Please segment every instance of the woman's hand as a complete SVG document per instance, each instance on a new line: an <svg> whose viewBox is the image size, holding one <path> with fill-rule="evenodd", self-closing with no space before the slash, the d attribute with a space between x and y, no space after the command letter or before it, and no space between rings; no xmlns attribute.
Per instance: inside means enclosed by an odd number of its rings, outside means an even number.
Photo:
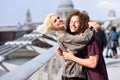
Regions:
<svg viewBox="0 0 120 80"><path fill-rule="evenodd" d="M99 24L96 22L88 22L90 28L92 26L97 33L101 28L100 24Z"/></svg>
<svg viewBox="0 0 120 80"><path fill-rule="evenodd" d="M67 52L63 52L63 55L66 60L73 60L74 56L75 57L72 52L68 49L67 48Z"/></svg>
<svg viewBox="0 0 120 80"><path fill-rule="evenodd" d="M94 22L88 22L90 28L91 26L94 27L96 23Z"/></svg>
<svg viewBox="0 0 120 80"><path fill-rule="evenodd" d="M60 47L56 49L56 54L59 56L63 56L63 52L60 48Z"/></svg>

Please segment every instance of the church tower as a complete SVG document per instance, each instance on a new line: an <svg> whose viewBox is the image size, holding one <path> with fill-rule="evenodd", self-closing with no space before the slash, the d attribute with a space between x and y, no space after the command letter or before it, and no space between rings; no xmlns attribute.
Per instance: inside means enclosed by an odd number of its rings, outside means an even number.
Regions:
<svg viewBox="0 0 120 80"><path fill-rule="evenodd" d="M30 10L28 9L26 13L26 17L25 24L30 24L32 22Z"/></svg>

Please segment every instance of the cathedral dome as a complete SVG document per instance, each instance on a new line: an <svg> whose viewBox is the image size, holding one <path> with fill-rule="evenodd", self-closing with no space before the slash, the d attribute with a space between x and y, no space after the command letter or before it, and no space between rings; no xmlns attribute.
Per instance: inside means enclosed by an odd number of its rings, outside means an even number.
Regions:
<svg viewBox="0 0 120 80"><path fill-rule="evenodd" d="M60 2L56 12L64 21L66 18L68 13L74 9L74 6L71 0L60 0Z"/></svg>
<svg viewBox="0 0 120 80"><path fill-rule="evenodd" d="M74 7L72 1L70 0L60 0L60 3L58 7L72 7L73 8Z"/></svg>
<svg viewBox="0 0 120 80"><path fill-rule="evenodd" d="M110 10L108 14L108 17L116 17L116 13L115 10Z"/></svg>

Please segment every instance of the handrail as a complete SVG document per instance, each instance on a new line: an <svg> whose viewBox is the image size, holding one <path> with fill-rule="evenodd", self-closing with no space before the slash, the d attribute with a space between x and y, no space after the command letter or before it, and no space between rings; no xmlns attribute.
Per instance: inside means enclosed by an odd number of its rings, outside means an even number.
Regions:
<svg viewBox="0 0 120 80"><path fill-rule="evenodd" d="M39 69L52 58L55 54L55 49L59 46L57 45L54 46L48 50L46 51L48 52L43 53L31 60L20 66L13 70L14 71L9 72L1 77L0 76L0 80L26 80L28 78L35 72Z"/></svg>

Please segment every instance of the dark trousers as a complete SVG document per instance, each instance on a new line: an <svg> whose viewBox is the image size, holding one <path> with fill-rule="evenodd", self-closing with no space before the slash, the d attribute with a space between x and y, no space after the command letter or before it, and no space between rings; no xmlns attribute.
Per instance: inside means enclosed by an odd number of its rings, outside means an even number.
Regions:
<svg viewBox="0 0 120 80"><path fill-rule="evenodd" d="M116 55L117 53L117 48L115 47L112 48L113 55Z"/></svg>
<svg viewBox="0 0 120 80"><path fill-rule="evenodd" d="M78 77L74 77L70 78L63 76L62 75L62 80L85 80L87 79L82 79Z"/></svg>

